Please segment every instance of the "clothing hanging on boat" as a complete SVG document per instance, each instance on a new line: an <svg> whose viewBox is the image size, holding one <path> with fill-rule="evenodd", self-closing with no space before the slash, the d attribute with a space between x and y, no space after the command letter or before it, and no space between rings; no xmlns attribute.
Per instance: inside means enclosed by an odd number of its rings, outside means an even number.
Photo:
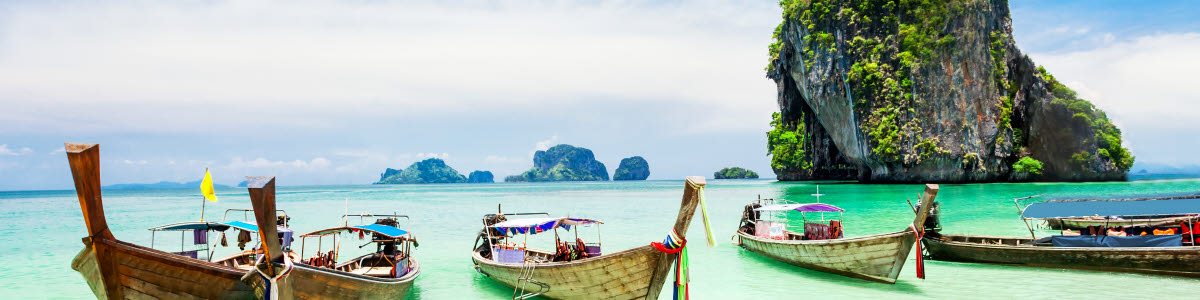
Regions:
<svg viewBox="0 0 1200 300"><path fill-rule="evenodd" d="M240 250L244 250L245 248L246 243L250 242L251 240L250 233L247 231L243 230L239 230L238 241L238 246Z"/></svg>
<svg viewBox="0 0 1200 300"><path fill-rule="evenodd" d="M220 245L223 247L228 247L228 242L227 244L226 236L224 232L222 232L221 235L220 241Z"/></svg>
<svg viewBox="0 0 1200 300"><path fill-rule="evenodd" d="M198 245L201 244L207 244L207 229L195 229L194 231L193 229L194 244Z"/></svg>

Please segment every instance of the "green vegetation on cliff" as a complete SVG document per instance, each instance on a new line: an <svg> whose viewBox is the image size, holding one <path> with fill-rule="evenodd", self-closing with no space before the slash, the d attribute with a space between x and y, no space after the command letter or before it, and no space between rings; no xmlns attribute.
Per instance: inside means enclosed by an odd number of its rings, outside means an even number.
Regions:
<svg viewBox="0 0 1200 300"><path fill-rule="evenodd" d="M609 179L606 167L594 158L592 151L588 149L564 144L560 144L543 151L536 151L533 159L534 165L531 169L519 175L513 175L505 178L505 182L571 181L605 181Z"/></svg>
<svg viewBox="0 0 1200 300"><path fill-rule="evenodd" d="M755 179L759 178L758 173L738 167L726 167L714 173L714 179Z"/></svg>
<svg viewBox="0 0 1200 300"><path fill-rule="evenodd" d="M628 158L622 159L612 178L614 181L619 180L643 180L647 179L650 173L648 163L645 159L639 156L634 156Z"/></svg>
<svg viewBox="0 0 1200 300"><path fill-rule="evenodd" d="M1111 180L1124 178L1134 159L1121 144L1121 132L1104 113L1036 66L1017 46L1011 34L1011 16L1005 0L781 0L782 19L768 48L767 76L777 83L781 116L772 116L772 130L767 133L773 171L783 180L838 178L847 172L857 173L857 179L896 182L937 180L981 182L1003 180ZM1033 168L1034 157L1046 163L1039 168Z"/></svg>
<svg viewBox="0 0 1200 300"><path fill-rule="evenodd" d="M1096 153L1080 152L1072 156L1072 160L1081 164L1088 164L1095 158L1110 159L1118 169L1127 172L1132 166L1135 158L1122 144L1122 133L1120 129L1110 122L1105 112L1097 108L1089 101L1079 98L1076 92L1058 81L1054 76L1050 74L1042 67L1038 67L1038 73L1050 84L1055 100L1050 104L1064 106L1074 113L1072 119L1082 126L1089 128L1095 133L1093 137L1099 146Z"/></svg>
<svg viewBox="0 0 1200 300"><path fill-rule="evenodd" d="M381 179L374 184L414 184L437 183L462 183L467 181L466 177L447 165L443 160L435 158L430 158L413 164L404 170L400 170L388 168L381 176Z"/></svg>
<svg viewBox="0 0 1200 300"><path fill-rule="evenodd" d="M773 169L778 170L791 167L798 167L803 170L807 170L811 168L811 163L807 155L806 142L808 135L805 131L805 127L801 119L793 124L785 124L781 119L781 114L777 112L772 114L772 120L770 124L773 128L772 130L767 132L768 144L768 153L771 157L771 165Z"/></svg>
<svg viewBox="0 0 1200 300"><path fill-rule="evenodd" d="M1036 175L1041 175L1043 170L1043 163L1037 160L1030 157L1023 157L1015 163L1014 162L1013 168L1014 172L1022 173L1026 173Z"/></svg>

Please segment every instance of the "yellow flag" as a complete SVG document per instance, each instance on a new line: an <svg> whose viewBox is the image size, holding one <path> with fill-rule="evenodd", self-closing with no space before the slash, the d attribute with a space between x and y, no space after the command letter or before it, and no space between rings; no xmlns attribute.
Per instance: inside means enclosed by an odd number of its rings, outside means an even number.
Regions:
<svg viewBox="0 0 1200 300"><path fill-rule="evenodd" d="M214 192L213 182L212 181L210 172L206 168L206 173L204 178L201 184L201 190L203 195L207 200L215 202L218 200Z"/></svg>

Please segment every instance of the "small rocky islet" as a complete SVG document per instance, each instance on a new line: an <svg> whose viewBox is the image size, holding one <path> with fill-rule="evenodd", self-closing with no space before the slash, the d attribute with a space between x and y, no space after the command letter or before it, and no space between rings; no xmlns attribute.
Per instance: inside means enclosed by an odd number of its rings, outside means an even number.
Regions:
<svg viewBox="0 0 1200 300"><path fill-rule="evenodd" d="M618 167L614 173L613 178L614 181L623 180L646 180L650 173L648 163L645 159L640 156L635 156L623 159L622 159Z"/></svg>
<svg viewBox="0 0 1200 300"><path fill-rule="evenodd" d="M592 151L588 149L565 144L559 144L548 149L535 152L533 160L534 166L530 169L518 175L512 175L505 178L505 182L537 182L560 181L609 181L607 170L604 164L596 160Z"/></svg>
<svg viewBox="0 0 1200 300"><path fill-rule="evenodd" d="M726 167L714 173L714 179L756 179L760 177L756 172L739 167Z"/></svg>
<svg viewBox="0 0 1200 300"><path fill-rule="evenodd" d="M402 170L387 168L381 176L380 180L374 184L417 184L440 183L464 183L468 181L468 178L447 165L442 159L434 158L430 158L425 160L417 162Z"/></svg>

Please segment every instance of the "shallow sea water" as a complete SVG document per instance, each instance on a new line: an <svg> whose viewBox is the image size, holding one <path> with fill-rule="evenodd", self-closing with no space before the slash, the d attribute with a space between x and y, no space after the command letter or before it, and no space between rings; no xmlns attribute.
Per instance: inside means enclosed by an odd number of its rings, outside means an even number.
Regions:
<svg viewBox="0 0 1200 300"><path fill-rule="evenodd" d="M413 217L409 229L421 242L414 254L424 269L409 297L416 299L508 299L514 291L481 275L472 268L470 253L483 214L494 213L500 203L506 212L545 212L556 215L599 219L605 254L661 240L674 221L683 191L683 181L424 185L279 187L277 205L292 217L292 229L299 233L335 226L347 206L350 213L400 213ZM1195 298L1200 280L1165 276L926 261L927 280L916 279L912 256L894 286L812 271L773 261L733 246L730 242L743 206L758 196L811 202L817 183L787 183L764 180L709 180L705 197L718 247L704 248L702 220L698 214L689 229L692 276L691 296L696 299L775 299L804 297L831 299L872 297L880 299L949 298L1031 299L1116 297ZM86 233L74 191L0 192L0 287L0 299L84 299L93 297L81 276L70 268L70 262L82 247L81 239ZM945 233L1024 236L1028 233L1011 199L1038 194L1053 196L1200 192L1200 180L1160 180L1106 183L998 184L942 185L938 200L943 204L942 223ZM107 220L117 238L148 246L151 226L199 219L201 199L196 190L106 190L104 196ZM845 208L844 223L847 237L903 230L913 218L905 201L923 190L922 185L870 185L847 183L820 183L821 201ZM245 188L217 189L221 201L207 205L207 219L218 221L226 208L250 208ZM179 236L157 235L155 243L160 250L178 250ZM355 237L342 244L343 257L367 253ZM549 245L552 235L539 235L531 239L530 245ZM595 228L585 228L579 235L589 242L595 239ZM217 255L230 254L237 248L218 248ZM660 299L670 299L668 285ZM310 239L307 255L316 248Z"/></svg>

